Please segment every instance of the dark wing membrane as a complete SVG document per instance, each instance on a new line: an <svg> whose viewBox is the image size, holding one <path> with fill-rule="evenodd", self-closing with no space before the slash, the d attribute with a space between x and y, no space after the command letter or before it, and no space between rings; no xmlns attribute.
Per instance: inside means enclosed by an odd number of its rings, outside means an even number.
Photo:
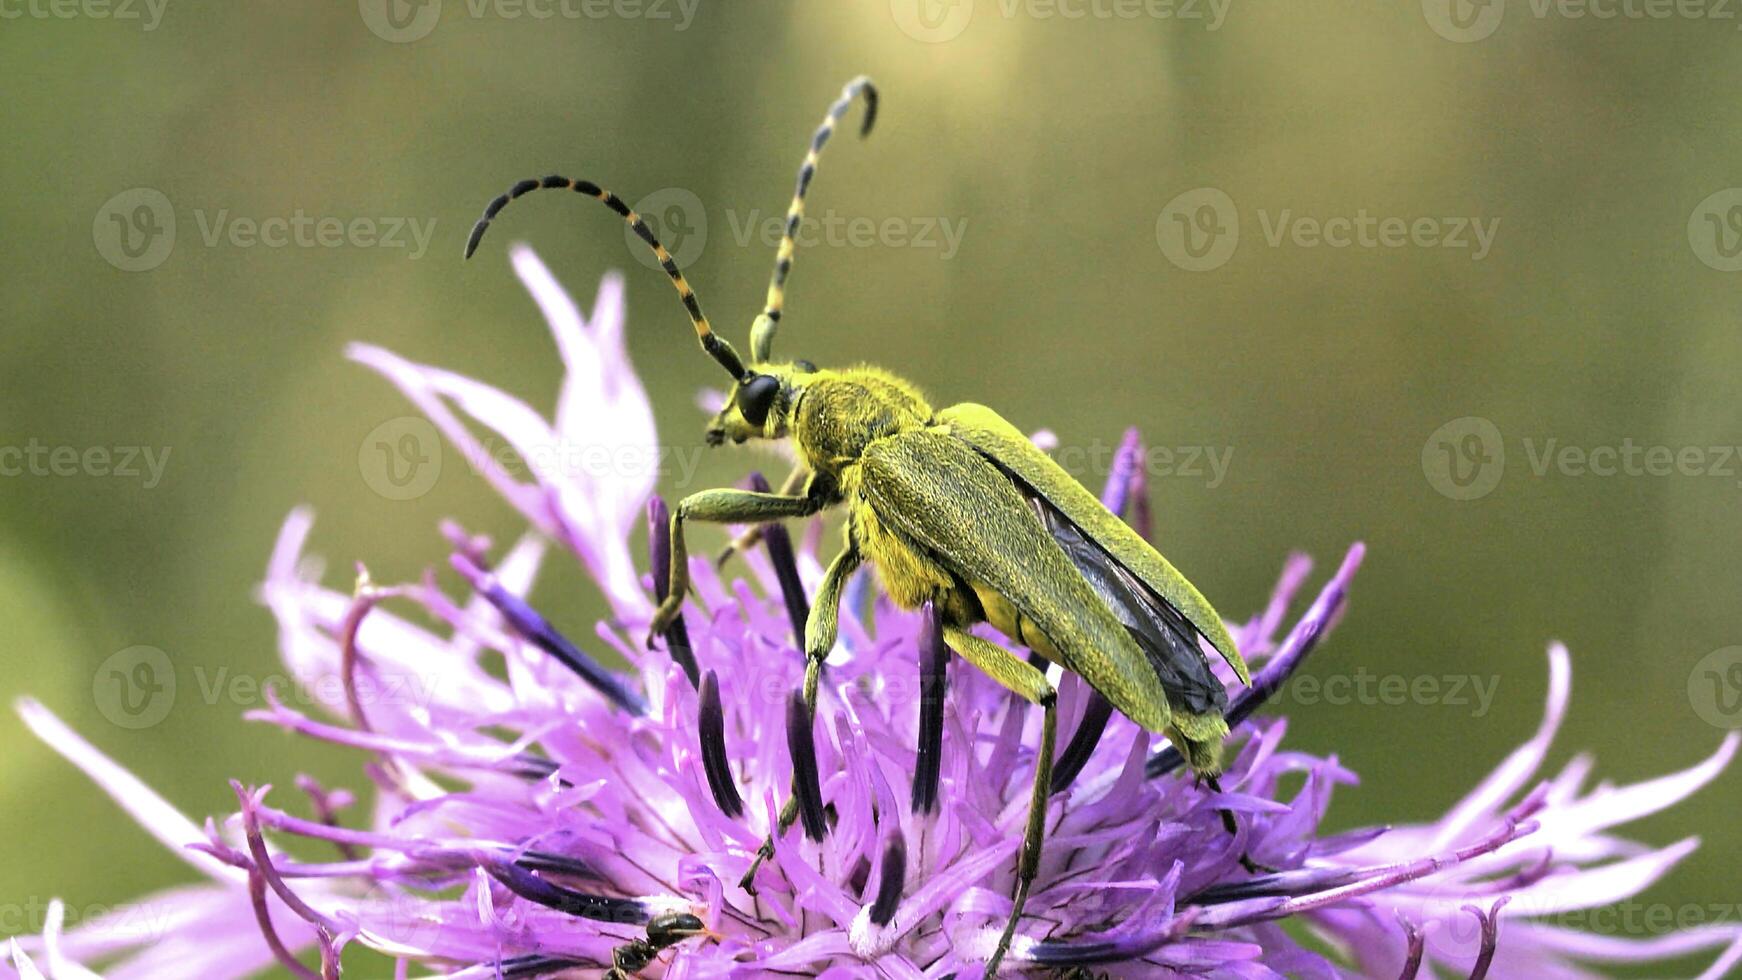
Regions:
<svg viewBox="0 0 1742 980"><path fill-rule="evenodd" d="M1133 577L1210 642L1244 684L1249 682L1249 672L1219 614L1193 585L1143 538L1108 510L1089 491L1006 420L987 407L966 402L939 412L937 417L953 433L1012 477L1029 495L1045 500L1085 537L1108 555L1124 572Z"/></svg>
<svg viewBox="0 0 1742 980"><path fill-rule="evenodd" d="M1163 731L1172 719L1165 688L1127 631L1039 521L1015 483L965 442L936 430L925 430L877 440L861 455L859 491L879 521L966 584L982 584L997 592L1053 642L1068 668L1083 678L1135 723L1151 731Z"/></svg>
<svg viewBox="0 0 1742 980"><path fill-rule="evenodd" d="M1214 675L1198 641L1199 633L1177 610L1139 580L1052 505L1018 481L1018 489L1027 496L1046 529L1145 654L1167 694L1172 707L1196 714L1224 713L1227 706L1226 690Z"/></svg>

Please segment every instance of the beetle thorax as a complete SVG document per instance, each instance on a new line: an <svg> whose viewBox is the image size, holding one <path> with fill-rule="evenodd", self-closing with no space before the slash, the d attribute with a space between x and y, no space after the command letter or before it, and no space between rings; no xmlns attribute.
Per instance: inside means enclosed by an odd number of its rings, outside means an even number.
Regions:
<svg viewBox="0 0 1742 980"><path fill-rule="evenodd" d="M921 394L910 384L876 368L857 368L826 372L806 385L793 408L791 434L811 471L838 476L841 468L855 462L872 441L929 425L933 412Z"/></svg>

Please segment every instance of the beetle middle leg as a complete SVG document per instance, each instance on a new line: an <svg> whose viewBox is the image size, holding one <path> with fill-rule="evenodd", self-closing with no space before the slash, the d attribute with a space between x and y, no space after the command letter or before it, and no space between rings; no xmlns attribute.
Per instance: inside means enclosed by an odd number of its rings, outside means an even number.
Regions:
<svg viewBox="0 0 1742 980"><path fill-rule="evenodd" d="M1057 694L1045 674L1008 650L957 627L947 626L943 633L948 646L995 680L1020 696L1044 708L1043 732L1035 767L1035 778L1024 836L1018 859L1016 884L1012 899L1013 906L1009 920L985 967L985 977L994 977L1012 941L1033 881L1038 873L1046 829L1046 813L1049 797L1057 731Z"/></svg>
<svg viewBox="0 0 1742 980"><path fill-rule="evenodd" d="M838 636L838 614L846 584L863 560L849 535L846 547L828 567L807 621L804 639L806 662L803 697L807 713L814 719L821 669ZM773 834L785 832L798 817L798 801L790 791L778 817L778 826L764 841L739 885L754 895L754 880L761 864L773 856Z"/></svg>

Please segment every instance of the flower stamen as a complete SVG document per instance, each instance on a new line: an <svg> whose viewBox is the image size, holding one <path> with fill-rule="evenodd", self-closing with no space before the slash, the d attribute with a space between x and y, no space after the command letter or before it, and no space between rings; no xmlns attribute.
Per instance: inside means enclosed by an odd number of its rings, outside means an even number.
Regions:
<svg viewBox="0 0 1742 980"><path fill-rule="evenodd" d="M883 855L877 893L869 911L870 921L878 927L885 927L892 921L900 901L905 883L907 851L904 837L899 830L894 830L891 834Z"/></svg>
<svg viewBox="0 0 1742 980"><path fill-rule="evenodd" d="M783 524L776 522L762 526L761 537L779 584L785 606L794 631L795 643L802 647L810 610L809 602L798 571L790 534ZM748 479L749 489L761 493L772 493L772 487L760 472L752 472Z"/></svg>
<svg viewBox="0 0 1742 980"><path fill-rule="evenodd" d="M724 717L716 671L709 670L702 679L699 696L698 719L698 734L705 776L717 806L728 818L737 819L744 814L744 805L731 770L726 749L724 730Z"/></svg>
<svg viewBox="0 0 1742 980"><path fill-rule="evenodd" d="M484 571L463 554L450 555L450 563L501 615L515 633L557 660L618 707L635 716L645 716L648 712L647 702L640 694L630 690L613 674L576 646L521 599L504 589L494 575Z"/></svg>
<svg viewBox="0 0 1742 980"><path fill-rule="evenodd" d="M1081 772L1098 745L1112 714L1112 705L1102 694L1090 689L1082 718L1068 745L1055 763L1051 785L1051 793L1057 794L1066 790Z"/></svg>
<svg viewBox="0 0 1742 980"><path fill-rule="evenodd" d="M1251 685L1238 693L1225 717L1230 730L1240 725L1287 681L1315 648L1346 601L1348 583L1361 562L1365 551L1364 545L1358 543L1350 548L1338 570L1264 667L1253 676ZM1178 750L1170 745L1150 756L1146 766L1146 777L1155 779L1176 769L1184 762Z"/></svg>
<svg viewBox="0 0 1742 980"><path fill-rule="evenodd" d="M822 799L819 773L813 733L813 721L801 691L795 690L789 695L787 711L787 739L793 767L792 788L806 836L820 843L827 835L827 823Z"/></svg>
<svg viewBox="0 0 1742 980"><path fill-rule="evenodd" d="M921 621L917 644L920 658L920 713L918 729L918 752L912 785L911 810L917 814L933 813L937 806L937 794L940 778L949 649L943 638L941 615L929 601L920 612Z"/></svg>
<svg viewBox="0 0 1742 980"><path fill-rule="evenodd" d="M1499 898L1486 912L1473 905L1462 906L1463 910L1475 915L1480 923L1482 936L1480 951L1467 980L1482 980L1486 977L1497 949L1498 926L1499 910L1510 901L1510 896Z"/></svg>
<svg viewBox="0 0 1742 980"><path fill-rule="evenodd" d="M645 924L653 917L645 902L639 899L593 895L552 883L513 862L486 859L481 864L486 873L520 898L579 918L608 923Z"/></svg>
<svg viewBox="0 0 1742 980"><path fill-rule="evenodd" d="M1399 921L1405 932L1406 942L1406 954L1405 961L1399 980L1415 980L1419 972L1425 950L1424 937L1414 923L1400 914Z"/></svg>

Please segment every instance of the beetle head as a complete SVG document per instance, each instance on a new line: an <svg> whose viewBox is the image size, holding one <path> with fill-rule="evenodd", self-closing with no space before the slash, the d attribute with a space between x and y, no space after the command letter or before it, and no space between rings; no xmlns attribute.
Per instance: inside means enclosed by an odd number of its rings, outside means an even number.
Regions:
<svg viewBox="0 0 1742 980"><path fill-rule="evenodd" d="M787 436L793 408L804 388L818 372L814 365L803 361L775 364L756 364L735 381L721 410L709 423L704 437L710 446L717 446L728 440L740 444L752 438L781 439Z"/></svg>

